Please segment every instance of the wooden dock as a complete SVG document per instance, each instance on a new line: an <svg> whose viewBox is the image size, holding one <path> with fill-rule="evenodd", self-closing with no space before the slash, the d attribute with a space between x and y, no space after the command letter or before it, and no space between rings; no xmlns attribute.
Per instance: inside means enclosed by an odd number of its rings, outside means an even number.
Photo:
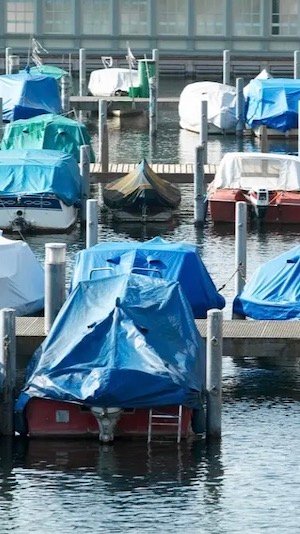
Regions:
<svg viewBox="0 0 300 534"><path fill-rule="evenodd" d="M300 357L300 321L263 321L241 320L223 320L223 355L236 358L245 357L265 357L269 358L276 357ZM16 317L16 324L17 348L17 358L31 356L36 348L41 344L45 337L44 330L44 317ZM207 320L196 320L196 324L200 333L204 339L206 339L207 325Z"/></svg>

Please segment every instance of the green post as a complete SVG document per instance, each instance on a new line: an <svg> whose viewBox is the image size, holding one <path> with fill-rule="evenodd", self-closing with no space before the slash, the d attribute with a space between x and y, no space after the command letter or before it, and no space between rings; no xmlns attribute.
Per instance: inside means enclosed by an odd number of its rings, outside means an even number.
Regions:
<svg viewBox="0 0 300 534"><path fill-rule="evenodd" d="M139 96L143 98L149 98L149 79L156 75L156 62L151 59L144 59L138 61L139 86Z"/></svg>

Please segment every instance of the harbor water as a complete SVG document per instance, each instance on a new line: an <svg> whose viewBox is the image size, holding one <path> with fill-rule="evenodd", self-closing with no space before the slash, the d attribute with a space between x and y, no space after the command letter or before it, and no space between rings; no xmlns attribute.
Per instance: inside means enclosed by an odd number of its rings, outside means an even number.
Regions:
<svg viewBox="0 0 300 534"><path fill-rule="evenodd" d="M183 441L179 446L173 441L159 443L155 441L149 447L145 441L117 442L110 446L104 446L93 440L87 441L0 440L0 534L11 532L30 533L73 533L176 532L221 534L248 533L300 533L300 479L299 456L300 434L300 354L291 359L271 357L256 359L249 354L249 359L235 359L228 355L223 358L223 430L221 442ZM106 214L101 211L97 240L145 240L158 235L170 241L185 241L197 244L201 256L216 285L226 299L225 318L230 319L234 290L234 225L213 225L209 219L201 229L193 225L193 189L191 185L182 185L182 203L174 220L168 225L114 225ZM149 144L148 130L140 117L120 123L117 117L109 119L109 156L112 163L136 163L144 157L154 163L192 163L199 136L179 129L177 112L161 111L159 117L159 127L156 139ZM259 227L254 224L248 228L247 251L247 278L251 277L257 266L299 243L299 227ZM67 277L69 281L76 252L84 247L85 231L78 226L69 235L30 236L26 239L40 260L44 261L44 242L67 242ZM212 136L208 143L208 163L218 163L225 152L236 150L260 151L259 141L252 138L237 139L233 136ZM166 96L178 95L186 80L162 80L160 90ZM282 141L270 142L269 151L292 153L297 152L297 141ZM88 124L97 150L97 121L89 117ZM101 187L93 187L93 196L101 198Z"/></svg>

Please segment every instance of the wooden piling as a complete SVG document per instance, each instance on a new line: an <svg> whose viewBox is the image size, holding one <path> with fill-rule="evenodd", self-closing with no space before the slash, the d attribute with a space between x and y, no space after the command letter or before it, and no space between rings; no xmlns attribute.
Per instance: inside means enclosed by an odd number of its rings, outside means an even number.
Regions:
<svg viewBox="0 0 300 534"><path fill-rule="evenodd" d="M20 68L20 57L16 55L9 55L8 60L8 73L11 74L15 74L19 72Z"/></svg>
<svg viewBox="0 0 300 534"><path fill-rule="evenodd" d="M101 162L102 172L108 172L109 158L109 143L108 138L107 115L107 101L99 98L98 109L98 162Z"/></svg>
<svg viewBox="0 0 300 534"><path fill-rule="evenodd" d="M81 194L81 206L80 219L82 225L86 223L86 202L90 195L90 149L89 145L80 145L80 172L82 181Z"/></svg>
<svg viewBox="0 0 300 534"><path fill-rule="evenodd" d="M262 127L261 125L261 138L260 136L261 152L263 153L267 153L268 151L268 135L267 128L264 124Z"/></svg>
<svg viewBox="0 0 300 534"><path fill-rule="evenodd" d="M3 135L4 131L3 116L3 100L1 96L0 98L0 142L1 142Z"/></svg>
<svg viewBox="0 0 300 534"><path fill-rule="evenodd" d="M244 86L244 79L242 78L237 78L236 81L236 117L237 121L236 128L236 135L240 137L243 135L244 125L244 115L245 101L243 92Z"/></svg>
<svg viewBox="0 0 300 534"><path fill-rule="evenodd" d="M16 379L16 340L15 317L15 310L11 309L2 309L0 312L0 435L9 436L14 436L14 403Z"/></svg>
<svg viewBox="0 0 300 534"><path fill-rule="evenodd" d="M203 224L205 220L204 197L204 193L203 189L204 183L204 146L197 146L195 152L194 180L194 224L197 226Z"/></svg>
<svg viewBox="0 0 300 534"><path fill-rule="evenodd" d="M98 238L98 203L96 199L87 199L87 210L86 233L86 248L92 247L97 244Z"/></svg>
<svg viewBox="0 0 300 534"><path fill-rule="evenodd" d="M45 288L44 321L44 326L45 334L48 334L55 319L65 300L65 281L66 251L66 243L45 243Z"/></svg>
<svg viewBox="0 0 300 534"><path fill-rule="evenodd" d="M199 140L199 145L204 147L203 148L203 164L207 164L207 156L208 134L208 104L206 100L201 100L200 103L200 117Z"/></svg>
<svg viewBox="0 0 300 534"><path fill-rule="evenodd" d="M221 433L222 399L222 364L223 342L223 316L222 311L216 309L208 310L207 319L206 366L206 406L207 410L206 415L206 434L208 438L221 439Z"/></svg>

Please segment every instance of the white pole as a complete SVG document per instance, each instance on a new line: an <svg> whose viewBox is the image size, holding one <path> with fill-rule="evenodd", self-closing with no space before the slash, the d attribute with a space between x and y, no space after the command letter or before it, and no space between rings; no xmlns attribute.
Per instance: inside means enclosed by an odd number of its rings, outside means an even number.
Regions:
<svg viewBox="0 0 300 534"><path fill-rule="evenodd" d="M300 99L298 102L298 157L300 157Z"/></svg>
<svg viewBox="0 0 300 534"><path fill-rule="evenodd" d="M98 236L98 203L96 199L87 199L87 210L86 233L86 248L92 247L97 244Z"/></svg>
<svg viewBox="0 0 300 534"><path fill-rule="evenodd" d="M3 100L0 96L0 140L1 142L4 132L3 127L4 129L3 120Z"/></svg>
<svg viewBox="0 0 300 534"><path fill-rule="evenodd" d="M223 84L225 84L229 85L230 83L230 51L228 50L224 50L223 53Z"/></svg>
<svg viewBox="0 0 300 534"><path fill-rule="evenodd" d="M44 326L45 334L48 334L55 319L65 300L65 278L66 256L66 243L45 243L45 288L44 321Z"/></svg>
<svg viewBox="0 0 300 534"><path fill-rule="evenodd" d="M68 113L70 110L70 79L68 75L62 77L61 82L61 97L62 109L63 113Z"/></svg>
<svg viewBox="0 0 300 534"><path fill-rule="evenodd" d="M261 125L261 138L260 136L261 152L263 153L267 153L268 151L268 135L267 126L263 125L262 127Z"/></svg>
<svg viewBox="0 0 300 534"><path fill-rule="evenodd" d="M200 103L200 117L199 140L199 145L204 147L203 148L203 164L207 164L207 155L208 133L208 104L206 100L201 100Z"/></svg>
<svg viewBox="0 0 300 534"><path fill-rule="evenodd" d="M206 355L207 362L206 365L206 392L207 408L206 429L207 437L221 439L222 394L222 364L223 342L223 316L222 311L215 309L210 309L207 315L207 332Z"/></svg>
<svg viewBox="0 0 300 534"><path fill-rule="evenodd" d="M108 141L107 115L107 101L100 98L98 105L98 162L101 163L101 171L107 173L108 171L109 154Z"/></svg>
<svg viewBox="0 0 300 534"><path fill-rule="evenodd" d="M244 86L244 82L243 78L237 78L236 81L236 117L237 121L236 128L236 132L237 136L241 136L243 135L244 125L244 105L245 101L243 91Z"/></svg>
<svg viewBox="0 0 300 534"><path fill-rule="evenodd" d="M150 77L148 81L149 85L149 133L150 137L152 137L156 135L157 131L157 94L156 77L154 76L155 77Z"/></svg>
<svg viewBox="0 0 300 534"><path fill-rule="evenodd" d="M204 197L203 191L204 181L204 146L197 146L195 152L194 178L194 224L199 225L203 224L205 220Z"/></svg>
<svg viewBox="0 0 300 534"><path fill-rule="evenodd" d="M79 53L79 96L85 96L86 92L86 51L84 48L80 48Z"/></svg>
<svg viewBox="0 0 300 534"><path fill-rule="evenodd" d="M82 180L81 199L81 224L86 224L86 204L88 199L90 195L90 149L89 145L81 145L80 148L80 172Z"/></svg>
<svg viewBox="0 0 300 534"><path fill-rule="evenodd" d="M294 50L294 79L299 79L300 77L300 50L296 50L295 52Z"/></svg>
<svg viewBox="0 0 300 534"><path fill-rule="evenodd" d="M12 53L12 49L11 47L7 47L5 50L5 73L8 74L9 74L9 57Z"/></svg>
<svg viewBox="0 0 300 534"><path fill-rule="evenodd" d="M235 272L236 270L235 279L235 295L240 294L245 285L246 273L247 247L247 202L237 202L236 205L235 235Z"/></svg>
<svg viewBox="0 0 300 534"><path fill-rule="evenodd" d="M152 60L155 61L155 68L156 86L157 97L158 99L159 89L159 50L157 49L153 49L152 52Z"/></svg>
<svg viewBox="0 0 300 534"><path fill-rule="evenodd" d="M9 436L14 436L14 408L16 380L16 345L15 322L15 309L0 309L0 394L0 435Z"/></svg>
<svg viewBox="0 0 300 534"><path fill-rule="evenodd" d="M20 68L20 57L16 55L9 55L8 60L8 73L11 74L15 74L19 72Z"/></svg>

